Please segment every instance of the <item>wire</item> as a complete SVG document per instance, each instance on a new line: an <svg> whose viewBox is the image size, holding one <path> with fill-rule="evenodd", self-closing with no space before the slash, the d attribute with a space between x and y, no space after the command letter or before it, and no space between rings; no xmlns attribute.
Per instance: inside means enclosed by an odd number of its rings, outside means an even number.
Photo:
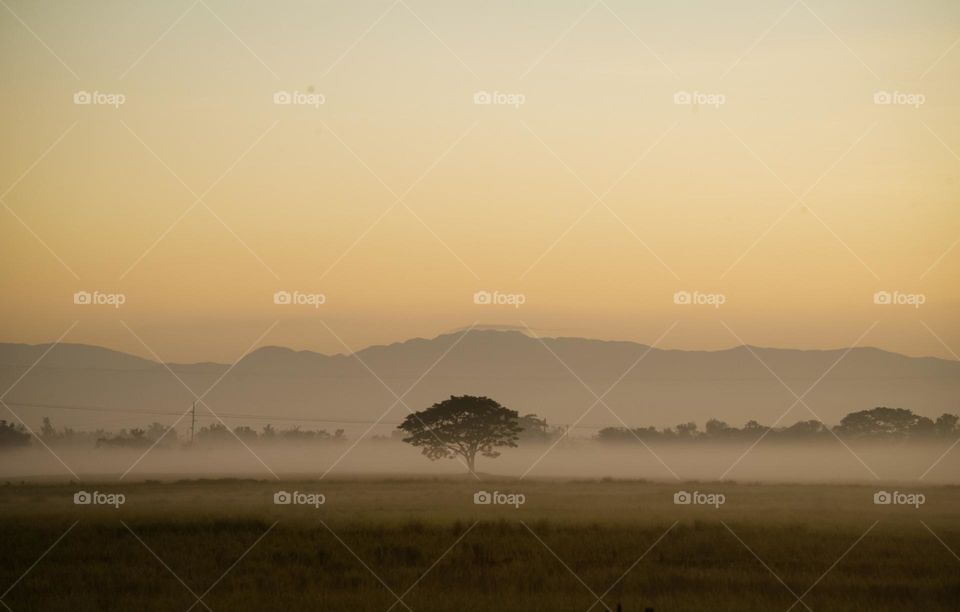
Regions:
<svg viewBox="0 0 960 612"><path fill-rule="evenodd" d="M216 412L217 416L225 418L291 422L338 424L358 424L362 425L378 423L384 425L400 425L402 421L393 421L383 420L379 421L352 419L332 419L310 418L276 415L248 414L221 412ZM133 415L180 416L189 410L180 412L152 410L148 409L112 408L93 406L16 402L8 401L4 403L20 407L97 412L110 412L127 413ZM578 423L574 428L598 430L606 426L583 425ZM197 418L217 419L214 415L200 414L198 411Z"/></svg>

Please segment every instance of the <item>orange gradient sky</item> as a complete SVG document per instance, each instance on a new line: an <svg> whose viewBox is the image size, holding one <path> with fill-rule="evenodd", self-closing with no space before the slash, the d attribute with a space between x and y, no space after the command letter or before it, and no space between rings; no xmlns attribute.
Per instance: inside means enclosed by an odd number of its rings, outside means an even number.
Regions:
<svg viewBox="0 0 960 612"><path fill-rule="evenodd" d="M21 342L80 341L175 361L236 360L255 342L273 344L330 352L437 334L474 324L529 327L538 333L654 342L673 324L660 347L717 349L741 343L809 349L866 344L910 354L952 358L959 349L960 189L960 4L946 1L894 2L657 2L355 2L60 2L8 0L9 10L0 7L0 149L0 244L2 248L0 341ZM80 290L125 294L122 308L72 303ZM474 304L473 293L482 290L524 294L523 306ZM273 304L277 290L324 294L321 307ZM674 304L677 291L723 294L721 307ZM276 91L323 94L322 106L274 104ZM476 91L523 94L522 106L474 104ZM74 104L77 91L123 94L122 106ZM674 104L676 91L723 95L721 106ZM874 304L877 291L924 296L921 306ZM923 95L922 105L874 104L880 91Z"/></svg>

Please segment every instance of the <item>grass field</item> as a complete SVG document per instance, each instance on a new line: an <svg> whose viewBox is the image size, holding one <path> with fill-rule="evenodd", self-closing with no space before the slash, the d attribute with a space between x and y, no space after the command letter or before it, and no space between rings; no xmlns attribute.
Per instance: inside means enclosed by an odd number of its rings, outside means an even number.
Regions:
<svg viewBox="0 0 960 612"><path fill-rule="evenodd" d="M960 596L960 562L951 551L960 551L960 487L922 487L926 500L921 507L873 504L876 487L853 485L771 485L716 483L658 483L631 481L529 481L447 478L313 480L196 480L133 483L9 484L0 490L1 601L12 610L281 610L589 610L699 610L956 610ZM275 491L323 492L323 506L274 505ZM124 494L123 506L74 505L73 494L79 490ZM723 506L674 505L676 490L723 493ZM523 493L522 506L474 505L475 491Z"/></svg>

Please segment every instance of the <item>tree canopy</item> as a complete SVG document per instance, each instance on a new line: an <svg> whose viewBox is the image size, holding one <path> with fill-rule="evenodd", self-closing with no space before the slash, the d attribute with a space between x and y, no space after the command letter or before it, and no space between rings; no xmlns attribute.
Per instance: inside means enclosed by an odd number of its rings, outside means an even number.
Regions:
<svg viewBox="0 0 960 612"><path fill-rule="evenodd" d="M473 473L477 454L495 459L501 453L495 449L505 447L516 447L522 427L519 423L519 413L506 408L490 398L465 395L453 396L424 410L409 414L398 427L406 434L403 441L421 448L423 454L432 460L461 457L469 469Z"/></svg>

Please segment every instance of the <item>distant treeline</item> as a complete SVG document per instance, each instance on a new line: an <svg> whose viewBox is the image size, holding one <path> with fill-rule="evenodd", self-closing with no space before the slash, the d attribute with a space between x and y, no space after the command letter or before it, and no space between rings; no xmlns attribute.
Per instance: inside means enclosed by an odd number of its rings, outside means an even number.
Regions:
<svg viewBox="0 0 960 612"><path fill-rule="evenodd" d="M154 445L170 447L177 446L190 442L190 434L183 435L166 425L156 422L145 428L122 429L116 433L100 429L89 431L79 431L66 427L57 429L46 416L37 435L46 444L67 444L105 448L147 448ZM346 440L343 429L338 429L331 433L325 430L306 430L297 425L287 429L277 429L268 423L258 431L248 426L238 426L230 430L222 423L213 423L196 430L193 443L200 446L210 446L239 439L247 443L262 442L295 443ZM0 421L0 447L28 446L33 436L23 425Z"/></svg>
<svg viewBox="0 0 960 612"><path fill-rule="evenodd" d="M704 430L699 430L696 423L690 422L659 430L653 427L641 427L637 428L613 427L603 429L598 432L597 439L603 442L676 441L692 441L752 439L762 436L769 440L798 441L832 438L836 436L846 438L893 439L924 439L940 437L955 437L960 431L957 415L945 413L935 420L915 414L909 409L878 407L872 409L849 413L836 426L830 427L818 420L799 421L789 426L772 428L753 420L749 421L741 428L731 426L721 420L713 419L707 421Z"/></svg>
<svg viewBox="0 0 960 612"><path fill-rule="evenodd" d="M697 441L754 440L761 436L768 440L795 441L808 441L833 437L879 439L927 439L960 435L959 416L946 413L934 420L915 414L909 409L878 407L848 414L832 428L817 420L800 421L788 426L771 428L751 419L740 429L717 419L708 419L702 431L694 421L660 429L653 427L610 427L599 430L595 438L602 443L626 443L642 441ZM70 444L103 448L147 448L152 446L175 447L190 443L190 437L156 421L145 428L122 429L118 432L110 432L100 429L93 431L78 431L65 427L57 429L46 416L37 435L45 444ZM334 431L301 429L299 425L284 429L277 429L268 424L257 430L245 425L229 429L221 423L214 423L197 429L192 443L197 446L216 446L240 439L245 443L312 443L341 442L347 440L343 428ZM534 414L528 414L517 418L521 429L518 443L550 443L564 436L566 427L548 425L546 420ZM30 446L33 435L22 425L0 420L0 448ZM404 434L395 430L391 436L371 436L372 441L399 441Z"/></svg>

